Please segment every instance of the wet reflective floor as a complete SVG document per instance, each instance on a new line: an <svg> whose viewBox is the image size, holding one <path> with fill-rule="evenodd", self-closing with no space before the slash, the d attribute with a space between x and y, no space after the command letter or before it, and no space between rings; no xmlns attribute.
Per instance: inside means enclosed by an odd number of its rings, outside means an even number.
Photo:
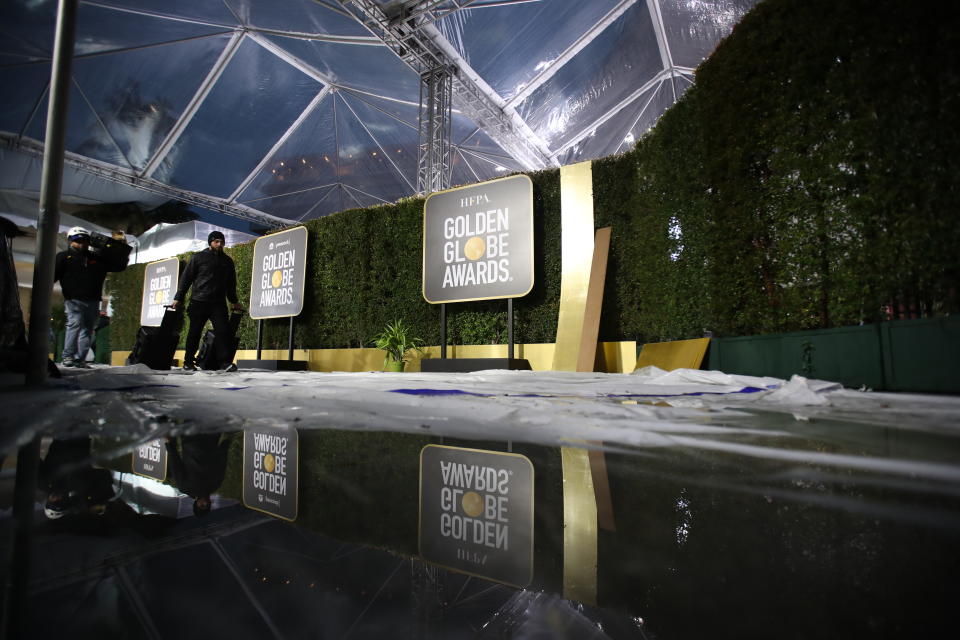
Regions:
<svg viewBox="0 0 960 640"><path fill-rule="evenodd" d="M45 417L3 426L7 455L1 482L4 531L10 531L15 445L34 433L43 436L31 540L30 571L21 611L28 637L143 638L704 638L916 637L950 632L960 562L960 403L954 398L852 392L813 386L816 397L771 402L670 392L656 398L622 378L586 378L552 395L529 379L489 382L421 377L352 379L348 390L323 377L269 379L167 374L110 380L108 371L43 392L2 390L8 415L58 399ZM231 399L242 393L276 400L260 411L238 399L242 412L224 411L217 394ZM352 403L365 407L365 417L337 425ZM191 393L208 396L206 420L193 399ZM590 384L621 386L587 394ZM113 410L128 408L126 429Z"/></svg>

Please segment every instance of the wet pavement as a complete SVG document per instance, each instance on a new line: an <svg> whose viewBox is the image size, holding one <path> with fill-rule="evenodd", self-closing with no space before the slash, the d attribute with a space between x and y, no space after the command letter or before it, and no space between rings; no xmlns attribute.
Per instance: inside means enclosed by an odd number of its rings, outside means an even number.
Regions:
<svg viewBox="0 0 960 640"><path fill-rule="evenodd" d="M42 435L41 485L36 495L29 581L24 611L29 637L59 637L67 627L75 637L508 638L896 637L930 635L950 628L960 550L960 400L951 397L857 392L811 381L653 379L633 376L486 373L455 378L441 374L151 373L125 368L104 368L72 375L45 390L28 392L11 381L3 390L3 530L10 527L11 457L17 444ZM215 485L210 514L194 515L195 494ZM270 514L273 499L294 501L292 522ZM161 465L150 472L163 482L133 472L136 464Z"/></svg>

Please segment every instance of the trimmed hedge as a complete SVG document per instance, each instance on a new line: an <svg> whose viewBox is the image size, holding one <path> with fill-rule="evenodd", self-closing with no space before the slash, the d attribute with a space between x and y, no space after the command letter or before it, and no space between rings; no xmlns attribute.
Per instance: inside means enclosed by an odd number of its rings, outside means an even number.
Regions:
<svg viewBox="0 0 960 640"><path fill-rule="evenodd" d="M653 341L698 337L707 329L717 335L747 335L866 323L889 318L956 313L959 309L960 195L960 24L950 2L919 8L899 0L765 0L749 13L697 72L697 81L631 152L593 163L596 226L612 226L613 235L599 339ZM343 212L307 223L313 277L306 293L305 310L295 321L296 348L361 347L388 322L400 317L431 345L439 341L439 309L423 301L420 287L422 198L389 205ZM560 287L559 170L533 173L537 281L531 294L515 302L517 342L552 342L555 336ZM505 342L505 301L448 305L448 341L457 344ZM132 346L138 324L143 265L110 277L115 313L112 328L116 348ZM252 243L229 250L237 263L241 299L248 296ZM286 347L288 319L265 321L265 348ZM255 346L256 324L245 318L241 328L241 347Z"/></svg>

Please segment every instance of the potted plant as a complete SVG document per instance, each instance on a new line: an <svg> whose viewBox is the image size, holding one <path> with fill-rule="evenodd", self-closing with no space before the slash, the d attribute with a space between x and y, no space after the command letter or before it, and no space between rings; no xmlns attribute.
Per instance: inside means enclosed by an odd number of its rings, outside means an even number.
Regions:
<svg viewBox="0 0 960 640"><path fill-rule="evenodd" d="M422 352L423 340L410 334L410 328L405 325L401 319L392 323L388 323L384 329L372 339L374 346L385 351L384 370L400 372L404 370L404 365L408 358L407 351Z"/></svg>

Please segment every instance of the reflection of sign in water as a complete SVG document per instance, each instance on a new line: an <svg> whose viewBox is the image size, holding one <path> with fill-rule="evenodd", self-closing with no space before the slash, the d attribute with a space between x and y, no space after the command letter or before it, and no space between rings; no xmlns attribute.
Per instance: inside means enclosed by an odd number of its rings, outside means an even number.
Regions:
<svg viewBox="0 0 960 640"><path fill-rule="evenodd" d="M297 316L302 310L306 270L307 232L306 227L298 227L256 239L254 250L250 305L250 318L257 319Z"/></svg>
<svg viewBox="0 0 960 640"><path fill-rule="evenodd" d="M533 287L533 227L532 182L527 176L514 176L488 182L431 194L424 204L423 296L429 303L438 303L485 299L522 297Z"/></svg>
<svg viewBox="0 0 960 640"><path fill-rule="evenodd" d="M155 440L139 446L133 451L132 469L134 473L161 481L166 480L167 464L167 451L163 440Z"/></svg>
<svg viewBox="0 0 960 640"><path fill-rule="evenodd" d="M170 305L178 287L179 269L179 260L175 257L148 264L145 269L140 324L144 326L160 326L164 316L164 307Z"/></svg>
<svg viewBox="0 0 960 640"><path fill-rule="evenodd" d="M433 445L427 445L421 452L419 549L423 559L448 568L520 587L526 587L532 578L533 558L533 499L534 473L530 460L521 455Z"/></svg>
<svg viewBox="0 0 960 640"><path fill-rule="evenodd" d="M249 508L264 512L288 520L293 520L297 517L298 497L298 435L296 429L276 429L274 430L246 430L244 436L243 491L243 502Z"/></svg>

